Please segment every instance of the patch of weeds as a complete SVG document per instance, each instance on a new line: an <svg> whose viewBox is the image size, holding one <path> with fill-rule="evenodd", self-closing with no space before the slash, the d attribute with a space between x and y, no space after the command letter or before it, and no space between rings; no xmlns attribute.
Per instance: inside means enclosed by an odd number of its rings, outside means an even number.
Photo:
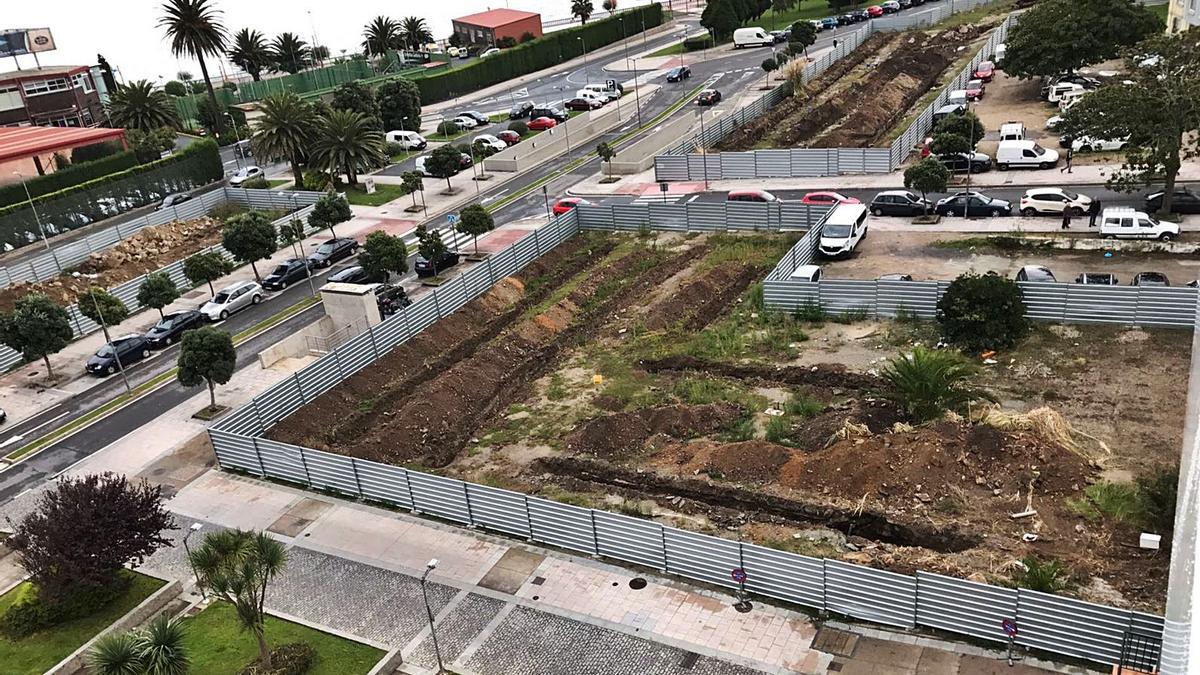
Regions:
<svg viewBox="0 0 1200 675"><path fill-rule="evenodd" d="M672 387L671 392L682 403L693 405L704 405L719 402L728 402L738 405L748 412L764 409L767 404L766 398L753 393L735 382L715 378L693 377L685 377L676 381Z"/></svg>
<svg viewBox="0 0 1200 675"><path fill-rule="evenodd" d="M839 558L841 551L834 545L827 542L810 539L803 537L775 538L769 538L761 539L755 542L760 545L782 551L821 558Z"/></svg>
<svg viewBox="0 0 1200 675"><path fill-rule="evenodd" d="M1046 593L1056 593L1064 590L1069 586L1071 573L1069 568L1056 560L1043 560L1035 556L1028 556L1022 561L1025 569L1014 578L1014 582L1020 587Z"/></svg>
<svg viewBox="0 0 1200 675"><path fill-rule="evenodd" d="M1084 490L1087 497L1097 510L1119 522L1134 521L1140 518L1141 512L1136 485L1129 483L1100 482L1089 486Z"/></svg>
<svg viewBox="0 0 1200 675"><path fill-rule="evenodd" d="M700 470L700 473L707 475L710 478L714 480L724 480L724 476L720 469L713 467L706 467Z"/></svg>
<svg viewBox="0 0 1200 675"><path fill-rule="evenodd" d="M784 445L791 445L790 437L791 425L783 416L778 417L772 417L768 422L765 429L765 439L769 442Z"/></svg>
<svg viewBox="0 0 1200 675"><path fill-rule="evenodd" d="M1093 522L1101 519L1101 514L1092 503L1085 498L1084 499L1066 498L1064 502L1065 507L1073 513L1084 518L1089 521Z"/></svg>
<svg viewBox="0 0 1200 675"><path fill-rule="evenodd" d="M593 365L594 370L604 378L604 386L602 394L613 398L620 402L624 408L644 408L662 403L665 397L662 392L654 388L655 379L644 372L634 368L626 360L615 354L603 351L596 355Z"/></svg>
<svg viewBox="0 0 1200 675"><path fill-rule="evenodd" d="M727 263L738 263L757 267L768 268L773 267L790 249L798 237L794 235L745 236L725 233L710 236L707 241L710 250L696 267L699 272Z"/></svg>
<svg viewBox="0 0 1200 675"><path fill-rule="evenodd" d="M634 517L645 518L651 517L653 511L649 508L644 506L641 502L625 500L615 506L615 509L620 513Z"/></svg>
<svg viewBox="0 0 1200 675"><path fill-rule="evenodd" d="M992 249L1007 253L1036 250L1044 251L1053 249L1053 242L1047 239L1031 239L1008 235L994 235L992 236L981 236L947 240L938 240L931 243L934 248L957 250Z"/></svg>
<svg viewBox="0 0 1200 675"><path fill-rule="evenodd" d="M819 304L811 301L806 301L804 304L798 307L791 313L794 320L820 324L828 318L826 314Z"/></svg>
<svg viewBox="0 0 1200 675"><path fill-rule="evenodd" d="M968 498L965 492L960 489L952 489L949 494L945 495L934 504L934 509L940 513L948 515L961 515L966 512L968 504Z"/></svg>
<svg viewBox="0 0 1200 675"><path fill-rule="evenodd" d="M766 312L764 297L764 288L762 282L757 282L750 287L747 299L747 303L753 312L762 313Z"/></svg>
<svg viewBox="0 0 1200 675"><path fill-rule="evenodd" d="M359 412L365 413L369 413L372 411L378 400L376 397L368 397L370 398L365 398L359 401L356 407Z"/></svg>
<svg viewBox="0 0 1200 675"><path fill-rule="evenodd" d="M499 446L504 446L512 444L524 437L523 429L518 425L510 421L506 421L503 426L491 431L480 437L481 442L488 445Z"/></svg>
<svg viewBox="0 0 1200 675"><path fill-rule="evenodd" d="M825 406L822 402L804 393L795 393L785 404L784 410L787 415L805 418L810 418L815 417L824 411Z"/></svg>
<svg viewBox="0 0 1200 675"><path fill-rule="evenodd" d="M755 432L753 420L750 416L746 416L733 424L724 431L717 435L717 439L723 442L740 442L752 440L755 436Z"/></svg>
<svg viewBox="0 0 1200 675"><path fill-rule="evenodd" d="M553 401L558 401L567 397L567 393L565 385L565 381L560 374L556 373L551 376L546 392L547 399Z"/></svg>
<svg viewBox="0 0 1200 675"><path fill-rule="evenodd" d="M850 324L867 320L869 316L867 310L862 308L856 308L845 310L836 315L828 315L830 319L835 323L842 324Z"/></svg>
<svg viewBox="0 0 1200 675"><path fill-rule="evenodd" d="M593 508L595 505L595 499L590 495L566 490L556 485L547 485L542 487L537 496L557 502L568 504L584 508Z"/></svg>

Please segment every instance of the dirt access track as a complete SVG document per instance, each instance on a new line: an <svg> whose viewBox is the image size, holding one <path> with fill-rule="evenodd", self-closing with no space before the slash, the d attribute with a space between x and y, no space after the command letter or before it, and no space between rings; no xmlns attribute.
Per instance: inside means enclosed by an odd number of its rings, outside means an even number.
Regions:
<svg viewBox="0 0 1200 675"><path fill-rule="evenodd" d="M933 33L917 30L901 32L878 32L803 88L797 96L785 100L760 117L737 129L714 148L720 151L741 151L757 149L809 147L824 148L849 147L873 147L885 145L889 134L915 104L931 90L941 87L952 73L945 72L965 54L977 51L984 35L998 19L989 19L987 23L964 26Z"/></svg>
<svg viewBox="0 0 1200 675"><path fill-rule="evenodd" d="M920 322L886 323L777 314L763 308L759 280L795 241L783 235L664 235L653 237L589 234L571 239L271 428L275 440L438 473L759 544L909 573L920 569L996 583L1014 583L1021 560L1031 556L1059 561L1070 574L1069 592L1097 602L1160 609L1169 555L1137 549L1138 522L1101 512L1088 501L1095 483L1128 482L1142 471L1172 462L1181 444L1189 339L1185 332L1095 329L1043 330L979 376L1001 404L925 425L910 426L878 372L881 362L918 343L936 343L934 327Z"/></svg>

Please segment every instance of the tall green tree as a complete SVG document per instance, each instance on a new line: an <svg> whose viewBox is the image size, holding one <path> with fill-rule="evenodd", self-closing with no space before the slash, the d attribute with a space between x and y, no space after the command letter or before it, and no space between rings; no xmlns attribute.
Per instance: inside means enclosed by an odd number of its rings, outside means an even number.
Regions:
<svg viewBox="0 0 1200 675"><path fill-rule="evenodd" d="M244 27L233 36L232 45L228 54L231 62L250 75L254 81L260 81L262 72L269 69L273 62L273 53L264 36L261 32Z"/></svg>
<svg viewBox="0 0 1200 675"><path fill-rule="evenodd" d="M1116 57L1122 48L1133 45L1151 34L1164 31L1163 21L1139 2L1132 0L1043 0L1018 16L1006 39L1006 55L1002 65L1006 73L1024 78L1046 77L1077 70L1081 67Z"/></svg>
<svg viewBox="0 0 1200 675"><path fill-rule="evenodd" d="M249 262L257 280L261 283L261 278L256 267L256 262L270 257L278 249L278 234L268 217L260 211L251 211L229 218L222 232L222 245L229 253L242 262Z"/></svg>
<svg viewBox="0 0 1200 675"><path fill-rule="evenodd" d="M423 192L423 176L420 172L414 171L410 171L402 173L402 181L401 188L403 193L412 195L413 205L415 211L417 203L416 192Z"/></svg>
<svg viewBox="0 0 1200 675"><path fill-rule="evenodd" d="M273 63L278 70L292 74L298 73L310 64L310 50L306 42L292 32L285 32L278 35L271 43L271 50Z"/></svg>
<svg viewBox="0 0 1200 675"><path fill-rule="evenodd" d="M370 87L358 81L351 81L341 85L334 90L330 103L332 110L346 110L360 113L368 120L373 128L382 129L380 106L375 94Z"/></svg>
<svg viewBox="0 0 1200 675"><path fill-rule="evenodd" d="M594 6L591 0L571 0L571 15L581 21L581 25L585 25L594 12Z"/></svg>
<svg viewBox="0 0 1200 675"><path fill-rule="evenodd" d="M106 343L112 344L108 328L118 324L128 318L129 311L122 301L106 290L96 287L90 287L76 299L76 304L81 314L101 326Z"/></svg>
<svg viewBox="0 0 1200 675"><path fill-rule="evenodd" d="M155 89L152 83L146 80L137 80L119 86L111 92L105 109L110 122L115 127L151 132L160 127L177 127L179 123L177 111L174 103L165 91Z"/></svg>
<svg viewBox="0 0 1200 675"><path fill-rule="evenodd" d="M936 132L955 134L967 139L972 149L984 138L985 128L982 122L974 112L966 111L965 112L948 115L937 123Z"/></svg>
<svg viewBox="0 0 1200 675"><path fill-rule="evenodd" d="M74 337L68 311L42 293L30 293L16 300L13 311L0 314L0 341L23 356L26 360L43 359L49 378L54 379L54 373L48 357L66 347Z"/></svg>
<svg viewBox="0 0 1200 675"><path fill-rule="evenodd" d="M289 162L293 175L294 185L303 186L302 160L312 141L317 121L317 116L312 106L291 92L271 93L261 99L258 104L260 115L255 121L251 141L256 156L276 161L284 160Z"/></svg>
<svg viewBox="0 0 1200 675"><path fill-rule="evenodd" d="M712 34L715 40L719 41L730 37L741 23L734 10L732 0L712 0L706 4L701 16L700 24Z"/></svg>
<svg viewBox="0 0 1200 675"><path fill-rule="evenodd" d="M218 253L211 251L196 254L184 260L183 272L186 278L195 285L207 284L210 290L210 294L215 296L215 291L211 283L232 272L234 268L233 263Z"/></svg>
<svg viewBox="0 0 1200 675"><path fill-rule="evenodd" d="M421 50L423 46L433 41L433 36L426 23L425 19L415 16L408 16L403 19L400 24L400 29L405 45L410 49L416 51Z"/></svg>
<svg viewBox="0 0 1200 675"><path fill-rule="evenodd" d="M368 233L357 261L372 280L386 280L390 273L402 274L407 271L408 250L402 238L379 231Z"/></svg>
<svg viewBox="0 0 1200 675"><path fill-rule="evenodd" d="M236 368L236 349L229 333L212 326L206 326L183 333L178 360L177 380L185 387L192 387L206 385L210 394L210 408L216 408L215 399L215 385L228 383Z"/></svg>
<svg viewBox="0 0 1200 675"><path fill-rule="evenodd" d="M939 156L957 154L972 152L972 146L969 140L964 136L955 133L939 132L933 136L930 146L930 151Z"/></svg>
<svg viewBox="0 0 1200 675"><path fill-rule="evenodd" d="M219 57L224 54L228 34L220 18L221 12L213 8L210 0L168 0L160 7L163 13L158 22L159 27L164 28L171 45L172 52L178 57L191 57L198 61L211 106L215 109L219 109L205 60L207 56ZM223 119L218 118L213 132L219 135L224 127Z"/></svg>
<svg viewBox="0 0 1200 675"><path fill-rule="evenodd" d="M772 25L777 27L778 23L778 15L791 9L796 5L797 0L771 0L771 8L774 14Z"/></svg>
<svg viewBox="0 0 1200 675"><path fill-rule="evenodd" d="M421 125L421 103L419 87L412 81L406 78L396 78L385 83L376 90L375 95L383 129L387 131L401 130L418 131Z"/></svg>
<svg viewBox="0 0 1200 675"><path fill-rule="evenodd" d="M329 191L318 199L308 217L308 225L315 229L329 229L331 235L336 238L337 234L334 228L337 224L348 221L353 217L353 213L347 200L333 191Z"/></svg>
<svg viewBox="0 0 1200 675"><path fill-rule="evenodd" d="M1161 180L1165 188L1160 210L1168 214L1172 207L1172 196L1183 161L1200 155L1197 141L1200 133L1200 31L1192 30L1174 34L1157 34L1125 52L1125 73L1079 100L1066 114L1062 127L1064 133L1077 138L1083 136L1100 139L1128 138L1123 166L1108 177L1109 188L1132 192Z"/></svg>
<svg viewBox="0 0 1200 675"><path fill-rule="evenodd" d="M446 144L435 149L427 159L425 165L425 171L430 175L437 178L444 178L447 182L447 193L453 189L450 182L450 178L459 172L461 164L461 151L452 145Z"/></svg>
<svg viewBox="0 0 1200 675"><path fill-rule="evenodd" d="M383 56L391 50L400 48L402 44L401 32L399 24L388 16L378 15L363 28L363 51L368 56Z"/></svg>
<svg viewBox="0 0 1200 675"><path fill-rule="evenodd" d="M316 137L310 149L310 163L333 173L344 173L350 185L357 185L359 172L381 164L385 161L384 136L368 119L358 112L334 109L319 125Z"/></svg>
<svg viewBox="0 0 1200 675"><path fill-rule="evenodd" d="M239 623L255 637L259 651L259 663L266 672L271 672L271 653L265 637L265 600L270 582L286 567L287 553L282 543L269 537L265 533L239 530L223 530L206 534L203 544L190 554L190 560L197 572L202 586L234 606Z"/></svg>
<svg viewBox="0 0 1200 675"><path fill-rule="evenodd" d="M415 233L418 241L418 253L426 260L430 262L436 275L440 272L439 265L444 255L448 252L448 248L442 239L440 231L436 229L430 230L423 224L417 226Z"/></svg>
<svg viewBox="0 0 1200 675"><path fill-rule="evenodd" d="M146 276L139 288L137 296L138 301L141 305L154 308L159 312L160 318L164 318L163 308L180 297L180 292L167 272L156 272Z"/></svg>
<svg viewBox="0 0 1200 675"><path fill-rule="evenodd" d="M792 24L788 45L788 50L794 57L803 54L807 57L807 49L815 43L817 36L817 28L809 21L800 21Z"/></svg>
<svg viewBox="0 0 1200 675"><path fill-rule="evenodd" d="M471 204L461 209L459 220L455 228L458 232L472 236L474 253L478 255L477 237L491 231L495 228L495 223L492 215L481 204Z"/></svg>
<svg viewBox="0 0 1200 675"><path fill-rule="evenodd" d="M945 191L951 175L949 169L935 157L927 157L919 162L907 168L903 174L904 186L909 189L916 190L921 193L923 199L927 200L928 193L937 193ZM928 215L928 203L926 202L923 214Z"/></svg>

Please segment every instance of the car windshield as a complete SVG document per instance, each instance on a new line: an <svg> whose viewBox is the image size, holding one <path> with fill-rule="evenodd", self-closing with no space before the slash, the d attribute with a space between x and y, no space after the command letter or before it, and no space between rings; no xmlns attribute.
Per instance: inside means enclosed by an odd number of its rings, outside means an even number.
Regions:
<svg viewBox="0 0 1200 675"><path fill-rule="evenodd" d="M324 243L318 247L316 252L320 254L328 254L333 252L334 248L334 244L330 243Z"/></svg>
<svg viewBox="0 0 1200 675"><path fill-rule="evenodd" d="M289 269L289 266L285 264L282 264L277 266L273 269L272 274L277 275L283 275L287 273Z"/></svg>
<svg viewBox="0 0 1200 675"><path fill-rule="evenodd" d="M979 88L983 85L982 80L977 79L969 80L967 87L973 89Z"/></svg>
<svg viewBox="0 0 1200 675"><path fill-rule="evenodd" d="M849 225L841 224L828 224L823 228L822 236L832 238L846 238L850 236L851 232L851 228Z"/></svg>
<svg viewBox="0 0 1200 675"><path fill-rule="evenodd" d="M103 346L96 352L96 356L103 358L111 358L114 353L112 346L108 344Z"/></svg>
<svg viewBox="0 0 1200 675"><path fill-rule="evenodd" d="M229 299L230 295L228 292L220 292L214 297L213 302L216 304L222 304L226 303Z"/></svg>
<svg viewBox="0 0 1200 675"><path fill-rule="evenodd" d="M1079 199L1079 194L1067 190L1063 190L1063 195L1068 199L1073 201Z"/></svg>
<svg viewBox="0 0 1200 675"><path fill-rule="evenodd" d="M1032 149L1036 154L1040 156L1046 153L1045 149L1039 145L1035 143Z"/></svg>
<svg viewBox="0 0 1200 675"><path fill-rule="evenodd" d="M154 327L155 330L163 330L161 331L169 330L174 324L177 318L178 317L170 316L164 318L157 323Z"/></svg>

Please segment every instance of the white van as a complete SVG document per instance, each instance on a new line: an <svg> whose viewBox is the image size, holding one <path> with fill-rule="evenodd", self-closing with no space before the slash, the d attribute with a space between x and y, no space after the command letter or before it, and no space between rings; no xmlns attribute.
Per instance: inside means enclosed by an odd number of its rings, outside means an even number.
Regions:
<svg viewBox="0 0 1200 675"><path fill-rule="evenodd" d="M590 89L581 89L576 92L575 96L578 98L582 98L599 103L601 105L608 103L609 99L606 95L599 93Z"/></svg>
<svg viewBox="0 0 1200 675"><path fill-rule="evenodd" d="M826 218L821 234L818 250L823 256L836 257L851 254L860 240L866 236L868 225L868 213L867 206L862 204L847 204L843 203L834 207Z"/></svg>
<svg viewBox="0 0 1200 675"><path fill-rule="evenodd" d="M800 266L791 274L790 278L803 281L812 282L819 282L822 274L820 266L808 264Z"/></svg>
<svg viewBox="0 0 1200 675"><path fill-rule="evenodd" d="M1145 239L1167 241L1177 238L1179 234L1179 227L1177 223L1161 222L1144 212L1125 207L1126 208L1107 208L1103 210L1099 233L1102 238Z"/></svg>
<svg viewBox="0 0 1200 675"><path fill-rule="evenodd" d="M1032 168L1049 169L1056 165L1059 159L1058 151L1045 149L1032 140L1003 140L999 142L995 158L996 167L1001 170L1006 170L1010 168Z"/></svg>
<svg viewBox="0 0 1200 675"><path fill-rule="evenodd" d="M1003 123L1000 127L1000 141L1020 141L1025 139L1025 127L1022 122L1010 122Z"/></svg>
<svg viewBox="0 0 1200 675"><path fill-rule="evenodd" d="M1001 43L995 46L995 51L993 60L997 62L1001 61L1005 58L1006 54L1006 43Z"/></svg>
<svg viewBox="0 0 1200 675"><path fill-rule="evenodd" d="M585 85L584 89L594 92L601 96L606 97L610 100L614 100L621 96L621 91L614 89L608 89L605 85L597 83L593 83Z"/></svg>
<svg viewBox="0 0 1200 675"><path fill-rule="evenodd" d="M1070 92L1082 92L1086 90L1082 85L1071 82L1060 82L1049 87L1047 94L1047 100L1051 103L1058 104L1064 95Z"/></svg>
<svg viewBox="0 0 1200 675"><path fill-rule="evenodd" d="M418 133L414 131L400 130L394 130L386 133L385 137L387 142L396 143L402 146L407 150L421 150L427 147L427 140Z"/></svg>
<svg viewBox="0 0 1200 675"><path fill-rule="evenodd" d="M762 47L771 46L775 43L774 38L771 34L760 27L737 28L734 33L734 44L735 48L751 47Z"/></svg>
<svg viewBox="0 0 1200 675"><path fill-rule="evenodd" d="M1060 111L1064 112L1068 110L1086 95L1091 92L1085 88L1080 90L1072 90L1064 92L1060 95L1058 105Z"/></svg>

